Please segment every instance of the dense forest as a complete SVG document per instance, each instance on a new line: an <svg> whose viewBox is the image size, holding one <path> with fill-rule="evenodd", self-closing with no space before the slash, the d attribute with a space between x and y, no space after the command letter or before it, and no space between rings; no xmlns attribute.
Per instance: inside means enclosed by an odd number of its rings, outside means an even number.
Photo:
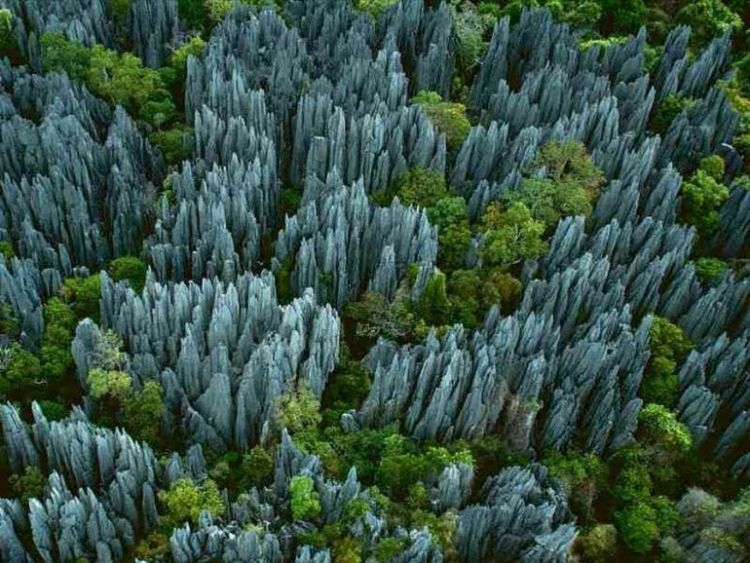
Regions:
<svg viewBox="0 0 750 563"><path fill-rule="evenodd" d="M359 563L608 561L730 563L750 560L750 30L748 0L448 0L0 0L0 562L117 561Z"/></svg>

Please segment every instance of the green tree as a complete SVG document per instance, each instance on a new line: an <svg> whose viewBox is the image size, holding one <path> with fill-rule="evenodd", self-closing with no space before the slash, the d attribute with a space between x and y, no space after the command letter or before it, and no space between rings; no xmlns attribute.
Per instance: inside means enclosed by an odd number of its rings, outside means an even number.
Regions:
<svg viewBox="0 0 750 563"><path fill-rule="evenodd" d="M679 380L676 374L677 370L677 366L673 359L662 356L656 356L652 358L642 383L641 396L646 403L655 403L670 407L674 405L678 397L679 389Z"/></svg>
<svg viewBox="0 0 750 563"><path fill-rule="evenodd" d="M149 142L160 150L167 164L173 165L177 165L190 158L193 129L182 125L178 125L170 129L153 131L148 136Z"/></svg>
<svg viewBox="0 0 750 563"><path fill-rule="evenodd" d="M574 512L584 524L594 522L593 505L600 491L605 486L607 470L602 460L594 454L572 454L564 455L557 452L552 452L544 458L543 464L548 468L550 475L562 484Z"/></svg>
<svg viewBox="0 0 750 563"><path fill-rule="evenodd" d="M87 378L91 396L97 399L109 398L121 404L131 391L132 379L126 372L96 368L88 371Z"/></svg>
<svg viewBox="0 0 750 563"><path fill-rule="evenodd" d="M7 358L3 364L5 369L0 369L0 395L20 398L28 394L29 390L46 383L43 377L42 364L34 354L24 348L18 343L13 342L6 350Z"/></svg>
<svg viewBox="0 0 750 563"><path fill-rule="evenodd" d="M149 100L141 107L138 115L141 120L146 122L159 129L166 124L174 121L177 116L177 110L175 105L171 98L167 95L157 100Z"/></svg>
<svg viewBox="0 0 750 563"><path fill-rule="evenodd" d="M345 411L351 408L358 409L367 397L371 386L370 372L360 363L340 354L341 359L337 368L330 377L323 395L322 401L324 406L341 405Z"/></svg>
<svg viewBox="0 0 750 563"><path fill-rule="evenodd" d="M198 57L202 54L206 46L206 42L202 39L200 35L194 35L172 53L169 60L169 65L178 71L178 76L184 77L186 74L188 60L190 56Z"/></svg>
<svg viewBox="0 0 750 563"><path fill-rule="evenodd" d="M685 333L681 328L662 317L654 317L649 334L649 342L652 355L668 358L673 360L677 363L681 362L687 354L694 348L694 344L690 341Z"/></svg>
<svg viewBox="0 0 750 563"><path fill-rule="evenodd" d="M735 32L741 30L743 25L741 18L720 0L693 0L684 4L675 16L675 23L689 25L692 30L692 41L699 46L705 45L714 38L730 32Z"/></svg>
<svg viewBox="0 0 750 563"><path fill-rule="evenodd" d="M134 551L134 555L137 559L145 561L169 561L171 553L169 539L165 532L161 531L151 531L148 536L140 541L136 546Z"/></svg>
<svg viewBox="0 0 750 563"><path fill-rule="evenodd" d="M644 461L629 461L619 473L614 483L612 492L615 497L625 503L631 503L647 499L651 493L652 489L652 482L649 470Z"/></svg>
<svg viewBox="0 0 750 563"><path fill-rule="evenodd" d="M163 393L161 386L158 382L151 380L145 383L142 390L126 394L123 400L123 425L136 440L141 440L153 445L159 443L161 422L164 411Z"/></svg>
<svg viewBox="0 0 750 563"><path fill-rule="evenodd" d="M622 540L632 552L639 554L646 553L651 550L654 544L659 537L660 532L657 520L658 516L656 511L647 501L640 501L629 505L614 513L614 522Z"/></svg>
<svg viewBox="0 0 750 563"><path fill-rule="evenodd" d="M413 329L414 319L412 314L400 306L390 302L380 293L367 291L363 294L358 301L349 303L345 306L344 313L345 318L354 324L354 331L356 336L369 341L380 336L393 340L401 340L407 337Z"/></svg>
<svg viewBox="0 0 750 563"><path fill-rule="evenodd" d="M549 228L554 227L562 216L573 215L590 215L601 186L604 182L603 173L594 164L582 143L575 141L551 141L542 146L533 167L545 170L546 177L531 176L523 180L518 189L511 190L505 195L504 200L507 206L517 202L523 203L531 212L534 218L542 222Z"/></svg>
<svg viewBox="0 0 750 563"><path fill-rule="evenodd" d="M111 261L108 269L114 281L128 280L131 286L136 292L140 292L143 288L145 284L147 269L146 264L138 258L133 256L121 256Z"/></svg>
<svg viewBox="0 0 750 563"><path fill-rule="evenodd" d="M94 352L94 358L95 366L104 370L114 371L122 369L125 363L126 357L122 349L122 341L117 333L111 330L106 330L102 333L102 337L98 343Z"/></svg>
<svg viewBox="0 0 750 563"><path fill-rule="evenodd" d="M389 193L397 195L402 203L406 205L417 205L423 207L431 207L435 205L442 199L448 196L447 188L444 176L442 172L415 167L400 175L396 180Z"/></svg>
<svg viewBox="0 0 750 563"><path fill-rule="evenodd" d="M681 189L682 201L680 212L681 219L685 222L695 226L699 234L705 238L709 238L715 234L720 226L719 215L720 206L729 198L729 188L721 183L721 177L717 178L715 168L716 158L709 157L701 162L701 166L690 179L683 181Z"/></svg>
<svg viewBox="0 0 750 563"><path fill-rule="evenodd" d="M15 51L16 46L15 41L15 36L13 28L13 13L9 10L4 8L0 10L0 57Z"/></svg>
<svg viewBox="0 0 750 563"><path fill-rule="evenodd" d="M578 185L585 190L590 199L594 198L604 181L603 173L594 163L587 151L585 145L578 141L572 140L564 141L551 141L544 144L540 149L535 162L535 167L545 168L548 177L557 182L570 182Z"/></svg>
<svg viewBox="0 0 750 563"><path fill-rule="evenodd" d="M695 266L696 274L703 284L712 285L721 280L728 268L728 264L723 260L715 258L707 258L703 257L695 261Z"/></svg>
<svg viewBox="0 0 750 563"><path fill-rule="evenodd" d="M73 367L73 360L70 346L73 338L73 334L76 324L76 317L71 307L56 296L46 302L43 308L43 315L45 323L45 328L42 337L40 353L43 372L48 379L58 380L71 371Z"/></svg>
<svg viewBox="0 0 750 563"><path fill-rule="evenodd" d="M452 322L458 322L468 327L475 327L480 323L489 309L496 305L501 307L504 312L510 312L520 296L522 288L521 282L501 268L475 269L468 270L456 270L451 274L448 284L448 294L451 306L451 313Z"/></svg>
<svg viewBox="0 0 750 563"><path fill-rule="evenodd" d="M58 402L47 400L39 400L39 405L46 418L50 421L57 421L66 417L68 413L66 406Z"/></svg>
<svg viewBox="0 0 750 563"><path fill-rule="evenodd" d="M617 530L612 524L598 524L577 538L575 545L575 551L581 554L583 561L602 562L613 560L617 551Z"/></svg>
<svg viewBox="0 0 750 563"><path fill-rule="evenodd" d="M403 498L417 483L422 482L429 477L438 475L446 465L453 463L462 463L473 466L474 462L471 452L465 449L459 449L453 453L444 447L429 447L424 451L420 451L415 442L403 436L395 434L386 437L381 459L377 469L377 483L391 492L391 497Z"/></svg>
<svg viewBox="0 0 750 563"><path fill-rule="evenodd" d="M342 563L359 563L362 561L361 552L361 546L360 541L348 535L334 541L332 545L331 553L334 561Z"/></svg>
<svg viewBox="0 0 750 563"><path fill-rule="evenodd" d="M392 5L396 4L398 0L354 0L354 5L357 10L367 14L372 18L376 18L385 10Z"/></svg>
<svg viewBox="0 0 750 563"><path fill-rule="evenodd" d="M481 294L482 312L487 311L494 305L500 305L503 311L508 313L519 299L522 291L522 284L519 280L500 268L489 268L484 274L481 287Z"/></svg>
<svg viewBox="0 0 750 563"><path fill-rule="evenodd" d="M652 496L627 505L614 513L613 520L621 538L631 551L638 554L642 554L651 550L659 537L671 533L679 523L679 516L672 502L664 496Z"/></svg>
<svg viewBox="0 0 750 563"><path fill-rule="evenodd" d="M15 495L25 504L32 498L42 498L47 481L37 466L26 466L22 475L16 474L10 476L9 483Z"/></svg>
<svg viewBox="0 0 750 563"><path fill-rule="evenodd" d="M112 5L115 21L125 23L126 18L131 7L133 0L112 0Z"/></svg>
<svg viewBox="0 0 750 563"><path fill-rule="evenodd" d="M84 278L67 278L63 284L61 295L66 302L72 305L72 309L78 318L83 318L88 317L98 322L99 317L99 302L101 294L101 282L99 274L95 274Z"/></svg>
<svg viewBox="0 0 750 563"><path fill-rule="evenodd" d="M42 34L40 41L44 72L66 72L71 78L83 83L87 77L91 56L91 51L78 41L68 40L61 32Z"/></svg>
<svg viewBox="0 0 750 563"><path fill-rule="evenodd" d="M640 412L638 417L639 425L639 431L648 447L657 449L661 459L665 461L675 461L689 452L692 446L692 437L687 427L678 421L674 413L662 405L656 404L647 404Z"/></svg>
<svg viewBox="0 0 750 563"><path fill-rule="evenodd" d="M601 8L602 18L601 29L606 36L613 32L629 34L638 32L636 31L647 22L648 9L644 0L596 0Z"/></svg>
<svg viewBox="0 0 750 563"><path fill-rule="evenodd" d="M305 475L297 475L292 478L289 486L291 499L291 509L293 517L297 520L310 520L315 518L321 513L321 507L319 494L315 491L313 479Z"/></svg>
<svg viewBox="0 0 750 563"><path fill-rule="evenodd" d="M457 150L470 131L471 125L466 114L466 107L460 103L443 101L440 95L431 91L422 91L410 100L411 103L419 105L435 128L445 135L447 148L452 151Z"/></svg>
<svg viewBox="0 0 750 563"><path fill-rule="evenodd" d="M456 270L451 274L448 284L448 294L450 300L453 320L460 323L469 328L476 327L479 323L482 310L483 297L481 293L482 280L479 268L469 270Z"/></svg>
<svg viewBox="0 0 750 563"><path fill-rule="evenodd" d="M242 457L242 473L246 480L248 486L254 486L261 487L269 484L273 478L274 468L274 462L273 455L266 449L260 446L254 446L249 452Z"/></svg>
<svg viewBox="0 0 750 563"><path fill-rule="evenodd" d="M86 82L91 90L111 103L121 105L131 113L153 121L149 121L152 125L161 126L175 117L176 111L159 73L152 69L144 67L140 59L129 53L119 54L96 44L91 50L89 63L86 75Z"/></svg>
<svg viewBox="0 0 750 563"><path fill-rule="evenodd" d="M380 563L387 563L393 560L405 550L408 544L408 540L404 537L399 538L393 537L385 537L376 544L373 554L376 560Z"/></svg>
<svg viewBox="0 0 750 563"><path fill-rule="evenodd" d="M232 7L236 0L204 0L204 1L209 18L214 23L221 22Z"/></svg>
<svg viewBox="0 0 750 563"><path fill-rule="evenodd" d="M178 0L178 10L181 19L187 23L190 29L199 31L204 29L208 21L208 10L203 0Z"/></svg>
<svg viewBox="0 0 750 563"><path fill-rule="evenodd" d="M693 346L681 328L660 317L655 317L652 323L649 336L650 340L651 358L642 383L641 396L647 403L657 403L670 408L676 402L679 389L679 384L677 374L678 363L682 362L685 356Z"/></svg>
<svg viewBox="0 0 750 563"><path fill-rule="evenodd" d="M428 280L421 298L418 304L417 309L418 314L427 324L438 326L443 325L449 322L451 309L447 293L446 275L437 270Z"/></svg>
<svg viewBox="0 0 750 563"><path fill-rule="evenodd" d="M515 202L505 211L497 202L489 205L482 219L482 228L484 236L479 253L484 263L489 266L509 267L517 264L526 259L539 258L546 250L548 245L541 239L545 229L543 222L534 219L527 206L519 202Z"/></svg>
<svg viewBox="0 0 750 563"><path fill-rule="evenodd" d="M0 255L4 258L6 262L9 262L15 255L12 244L8 241L0 241Z"/></svg>
<svg viewBox="0 0 750 563"><path fill-rule="evenodd" d="M445 197L437 201L434 206L428 208L428 216L432 224L438 229L439 247L439 262L448 270L452 270L463 265L466 252L471 242L472 236L465 199L458 197Z"/></svg>
<svg viewBox="0 0 750 563"><path fill-rule="evenodd" d="M189 479L179 479L173 483L168 491L160 491L158 497L165 507L167 520L171 524L176 524L187 521L196 524L202 511L206 510L214 516L220 516L225 511L221 495L215 482L208 479L200 485Z"/></svg>
<svg viewBox="0 0 750 563"><path fill-rule="evenodd" d="M655 108L651 116L650 122L650 126L653 131L662 135L667 131L669 127L676 117L686 109L689 109L695 105L695 100L675 94L668 94Z"/></svg>
<svg viewBox="0 0 750 563"><path fill-rule="evenodd" d="M274 421L278 429L286 429L291 433L314 428L321 422L320 403L313 393L305 383L300 383L296 390L277 396Z"/></svg>
<svg viewBox="0 0 750 563"><path fill-rule="evenodd" d="M456 32L457 42L456 53L459 70L465 84L469 83L473 70L476 69L486 48L484 37L485 32L491 27L493 19L481 13L469 2L465 2L457 7L453 7L453 18Z"/></svg>

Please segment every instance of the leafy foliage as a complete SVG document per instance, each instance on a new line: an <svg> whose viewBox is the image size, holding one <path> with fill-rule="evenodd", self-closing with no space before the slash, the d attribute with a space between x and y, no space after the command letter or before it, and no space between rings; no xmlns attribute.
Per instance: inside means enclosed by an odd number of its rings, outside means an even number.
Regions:
<svg viewBox="0 0 750 563"><path fill-rule="evenodd" d="M43 384L42 375L42 364L36 356L17 343L12 343L5 351L7 358L0 366L4 368L0 372L0 395L11 397L15 395L22 396L39 384Z"/></svg>
<svg viewBox="0 0 750 563"><path fill-rule="evenodd" d="M274 461L272 454L266 449L260 446L255 446L246 454L242 458L242 473L249 486L263 486L269 484L273 477Z"/></svg>
<svg viewBox="0 0 750 563"><path fill-rule="evenodd" d="M569 215L590 215L593 210L592 206L604 181L602 172L594 165L584 146L580 142L570 141L562 142L552 141L541 147L534 166L547 172L545 178L534 176L524 179L519 189L507 192L504 196L505 203L509 206L517 202L524 204L531 212L534 218L544 223L548 229L554 227L561 217Z"/></svg>
<svg viewBox="0 0 750 563"><path fill-rule="evenodd" d="M470 131L471 125L467 116L465 106L460 103L443 101L440 95L431 91L421 91L409 101L414 104L420 105L426 115L431 122L441 133L445 134L447 147L451 150L457 150ZM466 53L464 56L472 57L476 55ZM476 45L472 49L477 50Z"/></svg>
<svg viewBox="0 0 750 563"><path fill-rule="evenodd" d="M617 530L612 524L599 524L590 529L588 532L578 537L575 546L577 551L585 561L603 561L610 560L617 554Z"/></svg>
<svg viewBox="0 0 750 563"><path fill-rule="evenodd" d="M320 498L314 487L314 483L311 477L304 475L297 475L291 479L289 487L291 498L291 510L294 518L300 520L309 520L313 519L319 515L321 510Z"/></svg>
<svg viewBox="0 0 750 563"><path fill-rule="evenodd" d="M739 31L742 27L742 21L738 14L734 13L722 0L695 0L690 2L685 2L675 16L675 21L680 24L688 25L692 28L693 40L700 45L704 45L712 39L730 32Z"/></svg>
<svg viewBox="0 0 750 563"><path fill-rule="evenodd" d="M695 104L694 100L680 96L676 94L668 94L654 110L651 117L650 126L653 131L662 135L666 132L671 124L678 115L687 109L688 110Z"/></svg>
<svg viewBox="0 0 750 563"><path fill-rule="evenodd" d="M572 509L584 521L581 523L590 523L595 521L593 506L600 492L606 486L607 469L603 461L594 454L572 454L564 455L552 452L544 458L544 462L553 477L562 484L570 500Z"/></svg>
<svg viewBox="0 0 750 563"><path fill-rule="evenodd" d="M159 444L161 435L161 421L164 411L163 392L160 384L155 381L147 381L141 391L129 393L123 400L123 424L133 437L151 444Z"/></svg>
<svg viewBox="0 0 750 563"><path fill-rule="evenodd" d="M160 491L158 495L159 500L163 503L166 509L166 517L169 522L176 524L187 521L196 524L202 511L207 511L216 516L220 516L225 509L218 489L214 481L209 479L199 485L189 479L179 479L173 483L168 491Z"/></svg>
<svg viewBox="0 0 750 563"><path fill-rule="evenodd" d="M533 218L531 210L524 204L520 202L513 202L507 210L503 210L497 202L489 205L482 219L482 229L484 236L479 253L484 263L489 266L509 267L517 264L526 259L534 259L542 255L548 247L542 238L545 228L543 223Z"/></svg>
<svg viewBox="0 0 750 563"><path fill-rule="evenodd" d="M718 282L724 275L728 268L728 264L723 260L715 258L708 258L704 257L695 261L696 274L703 284L712 285Z"/></svg>
<svg viewBox="0 0 750 563"><path fill-rule="evenodd" d="M11 475L9 479L9 483L14 492L24 503L28 502L31 498L42 498L46 484L46 479L38 467L32 466L28 466L24 469L24 473L19 475Z"/></svg>
<svg viewBox="0 0 750 563"><path fill-rule="evenodd" d="M398 177L388 192L399 197L402 203L406 205L415 205L423 207L431 207L435 205L442 199L448 196L445 178L441 172L414 167Z"/></svg>
<svg viewBox="0 0 750 563"><path fill-rule="evenodd" d="M110 274L115 281L128 280L131 286L136 292L140 292L143 288L145 284L147 268L146 264L137 257L129 256L121 256L110 262L109 267Z"/></svg>
<svg viewBox="0 0 750 563"><path fill-rule="evenodd" d="M461 197L454 197L446 196L436 202L433 206L428 209L428 216L431 222L438 230L439 252L439 261L448 271L463 266L467 249L471 242L472 235L465 200Z"/></svg>
<svg viewBox="0 0 750 563"><path fill-rule="evenodd" d="M282 429L286 428L291 433L313 428L317 426L321 421L320 408L320 404L310 389L305 384L301 384L296 390L282 395L277 399L275 421L277 428Z"/></svg>
<svg viewBox="0 0 750 563"><path fill-rule="evenodd" d="M703 159L698 170L689 180L683 182L681 191L682 197L681 217L683 221L695 226L702 237L707 238L715 234L719 227L719 208L729 196L729 189L721 183L724 173L724 164L720 157L714 156Z"/></svg>
<svg viewBox="0 0 750 563"><path fill-rule="evenodd" d="M397 3L397 0L354 0L353 3L356 9L367 14L372 18L376 18L384 11L392 5Z"/></svg>
<svg viewBox="0 0 750 563"><path fill-rule="evenodd" d="M144 67L140 59L131 53L120 54L97 44L90 49L76 41L69 40L59 33L47 33L40 38L45 72L65 71L71 78L85 83L90 90L114 105L121 105L132 114L137 116L153 126L160 127L177 118L177 111L160 73L152 69Z"/></svg>
<svg viewBox="0 0 750 563"><path fill-rule="evenodd" d="M651 358L642 384L641 395L647 403L655 403L669 407L673 406L677 399L679 384L677 374L678 364L682 362L685 356L693 347L682 329L662 317L655 317L650 330L650 338Z"/></svg>
<svg viewBox="0 0 750 563"><path fill-rule="evenodd" d="M95 368L89 372L87 376L91 395L95 398L99 399L107 397L121 402L131 389L132 379L126 372L111 370L106 370L99 368Z"/></svg>
<svg viewBox="0 0 750 563"><path fill-rule="evenodd" d="M101 281L99 275L97 274L82 278L69 278L64 281L61 295L64 300L69 303L78 318L82 318L89 317L96 321L99 319L99 301L101 293Z"/></svg>

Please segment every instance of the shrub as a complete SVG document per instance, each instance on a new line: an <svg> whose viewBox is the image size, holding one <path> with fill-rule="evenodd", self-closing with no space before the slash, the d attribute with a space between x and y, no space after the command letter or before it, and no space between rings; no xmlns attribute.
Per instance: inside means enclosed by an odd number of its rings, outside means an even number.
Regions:
<svg viewBox="0 0 750 563"><path fill-rule="evenodd" d="M9 481L11 488L17 497L19 497L24 504L28 502L31 498L42 498L47 480L37 466L26 466L22 475L16 474L10 476Z"/></svg>
<svg viewBox="0 0 750 563"><path fill-rule="evenodd" d="M514 202L507 210L503 210L497 202L489 205L482 220L482 228L485 235L480 248L479 254L485 264L491 266L509 267L519 263L525 259L533 259L542 255L547 250L547 245L542 239L545 228L543 223L534 219L528 207L521 202Z"/></svg>
<svg viewBox="0 0 750 563"><path fill-rule="evenodd" d="M302 383L296 390L279 396L276 400L274 421L278 429L286 429L291 433L317 427L321 420L320 409L320 403L306 384Z"/></svg>
<svg viewBox="0 0 750 563"><path fill-rule="evenodd" d="M584 561L593 561L602 562L610 560L616 555L617 549L617 530L612 524L599 524L577 538L575 545L577 551L581 553Z"/></svg>
<svg viewBox="0 0 750 563"><path fill-rule="evenodd" d="M414 104L420 105L425 114L436 129L445 135L447 148L453 151L457 150L470 131L471 125L467 116L465 106L459 103L443 101L438 93L422 91L410 100Z"/></svg>
<svg viewBox="0 0 750 563"><path fill-rule="evenodd" d="M681 193L682 198L680 210L680 216L683 221L694 226L702 237L709 238L715 234L720 227L719 210L721 206L729 197L729 188L721 183L721 176L715 159L710 157L703 160L698 170L690 179L682 182Z"/></svg>
<svg viewBox="0 0 750 563"><path fill-rule="evenodd" d="M695 266L696 274L703 284L712 285L716 283L721 279L728 268L728 264L724 261L716 258L701 258L695 261Z"/></svg>
<svg viewBox="0 0 750 563"><path fill-rule="evenodd" d="M189 479L179 479L173 483L168 491L160 491L158 495L159 500L165 505L167 521L174 524L187 521L197 523L200 514L205 510L215 516L223 514L224 508L220 493L214 481L208 479L200 486Z"/></svg>
<svg viewBox="0 0 750 563"><path fill-rule="evenodd" d="M252 486L261 487L270 483L273 477L274 469L274 462L273 455L266 449L260 446L254 446L249 452L242 457L242 473L247 482L248 486Z"/></svg>
<svg viewBox="0 0 750 563"><path fill-rule="evenodd" d="M147 266L143 261L136 257L130 256L122 256L111 261L109 265L109 270L110 274L115 281L128 280L131 286L136 292L140 292L143 288L145 284L147 270Z"/></svg>
<svg viewBox="0 0 750 563"><path fill-rule="evenodd" d="M648 404L640 411L638 419L639 423L639 432L645 439L648 446L657 447L666 456L670 459L675 459L687 453L692 446L692 437L686 426L678 421L674 413L662 405L656 404Z"/></svg>
<svg viewBox="0 0 750 563"><path fill-rule="evenodd" d="M641 501L628 506L614 513L614 521L621 538L631 551L638 554L642 554L650 551L659 536L659 527L657 523L657 513L647 502Z"/></svg>
<svg viewBox="0 0 750 563"><path fill-rule="evenodd" d="M85 278L68 278L64 281L61 293L64 300L72 305L72 309L78 318L83 318L87 317L91 318L96 322L99 318L99 303L101 292L101 282L99 273Z"/></svg>
<svg viewBox="0 0 750 563"><path fill-rule="evenodd" d="M108 397L121 402L131 390L132 380L130 376L126 373L121 371L110 371L99 368L95 368L88 372L87 376L90 393L93 397L99 399Z"/></svg>
<svg viewBox="0 0 750 563"><path fill-rule="evenodd" d="M298 520L309 520L318 516L321 511L321 507L319 495L314 489L314 483L311 477L303 475L297 475L292 478L290 483L291 509L293 517Z"/></svg>

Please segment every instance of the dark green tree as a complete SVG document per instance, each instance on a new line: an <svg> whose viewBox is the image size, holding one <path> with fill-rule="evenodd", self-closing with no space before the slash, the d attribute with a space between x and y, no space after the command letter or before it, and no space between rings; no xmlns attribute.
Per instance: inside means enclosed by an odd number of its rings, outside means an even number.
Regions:
<svg viewBox="0 0 750 563"><path fill-rule="evenodd" d="M497 202L489 205L482 219L482 228L484 236L480 250L480 256L485 264L489 266L511 267L526 259L539 258L547 249L547 245L542 239L545 228L543 223L533 218L531 211L522 202L515 202L505 211Z"/></svg>
<svg viewBox="0 0 750 563"><path fill-rule="evenodd" d="M147 269L146 264L138 258L133 256L121 256L111 261L108 268L113 280L118 281L127 280L132 288L137 292L141 291L145 284Z"/></svg>
<svg viewBox="0 0 750 563"><path fill-rule="evenodd" d="M410 100L411 103L419 105L436 129L445 135L447 148L453 151L457 150L470 131L471 125L466 114L466 107L460 103L444 101L438 93L430 91L422 91Z"/></svg>

